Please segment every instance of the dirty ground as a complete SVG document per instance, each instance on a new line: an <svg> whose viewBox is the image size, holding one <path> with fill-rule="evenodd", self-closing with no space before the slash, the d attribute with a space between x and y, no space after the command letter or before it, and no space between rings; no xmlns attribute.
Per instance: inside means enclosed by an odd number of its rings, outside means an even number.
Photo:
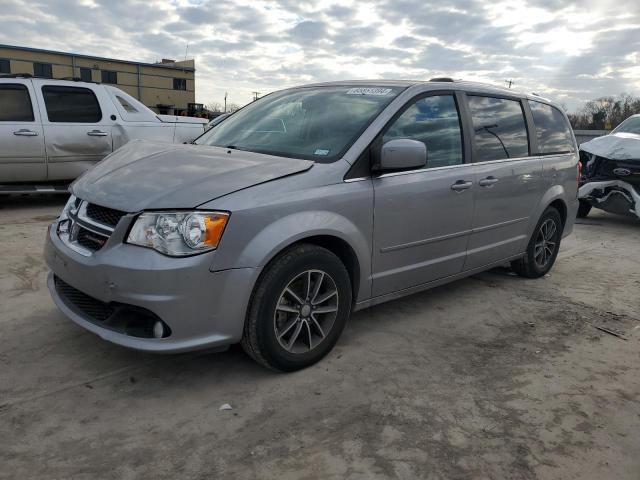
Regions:
<svg viewBox="0 0 640 480"><path fill-rule="evenodd" d="M235 347L224 353L157 356L130 351L107 343L73 324L54 308L45 286L46 269L41 254L46 227L64 205L63 197L0 198L0 478L127 479L131 478L266 479L500 478L523 479L640 479L640 220L595 212L576 226L574 235L565 241L557 263L547 278L524 281L503 268L354 314L335 350L318 365L294 374L276 374L259 367Z"/></svg>

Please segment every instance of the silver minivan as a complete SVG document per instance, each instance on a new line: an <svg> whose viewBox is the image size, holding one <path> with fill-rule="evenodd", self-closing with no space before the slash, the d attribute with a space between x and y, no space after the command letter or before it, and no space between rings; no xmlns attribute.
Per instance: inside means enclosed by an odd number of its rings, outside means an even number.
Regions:
<svg viewBox="0 0 640 480"><path fill-rule="evenodd" d="M333 82L278 91L253 102L189 145L162 145L136 140L119 149L72 184L71 196L59 219L50 226L44 253L51 272L47 282L56 305L77 324L116 344L152 352L174 352L225 347L240 341L246 352L263 365L282 371L301 369L321 359L336 343L351 312L446 283L509 262L517 274L531 279L545 275L554 264L562 237L571 233L577 208L578 160L576 143L565 114L548 100L479 84L441 79L429 82L383 81Z"/></svg>

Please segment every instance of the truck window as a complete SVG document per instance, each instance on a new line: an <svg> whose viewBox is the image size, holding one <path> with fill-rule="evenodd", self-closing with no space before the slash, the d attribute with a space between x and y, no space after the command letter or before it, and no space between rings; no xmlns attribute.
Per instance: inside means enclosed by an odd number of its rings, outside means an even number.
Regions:
<svg viewBox="0 0 640 480"><path fill-rule="evenodd" d="M539 153L546 154L555 154L572 152L574 148L571 130L563 114L557 109L549 105L539 102L530 100L528 103L531 109L538 143Z"/></svg>
<svg viewBox="0 0 640 480"><path fill-rule="evenodd" d="M475 162L512 158L525 157L529 155L528 138L524 115L519 101L485 96L469 96L469 104L473 125L476 150L474 158Z"/></svg>
<svg viewBox="0 0 640 480"><path fill-rule="evenodd" d="M19 84L0 84L0 105L3 105L0 109L0 121L29 122L35 121L30 96L26 86Z"/></svg>
<svg viewBox="0 0 640 480"><path fill-rule="evenodd" d="M91 89L77 87L55 86L43 86L42 91L49 121L54 122L83 123L94 123L99 122L102 118L102 114L99 103L95 95Z"/></svg>

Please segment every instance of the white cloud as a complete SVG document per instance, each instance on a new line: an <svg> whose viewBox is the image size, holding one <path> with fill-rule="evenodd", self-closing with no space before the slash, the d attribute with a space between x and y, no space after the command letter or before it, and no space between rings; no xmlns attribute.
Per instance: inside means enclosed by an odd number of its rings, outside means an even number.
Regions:
<svg viewBox="0 0 640 480"><path fill-rule="evenodd" d="M515 2L508 0L378 0L374 2L319 0L227 0L118 0L40 0L33 1L3 0L0 43L19 45L149 62L165 57L183 58L188 43L189 56L196 59L196 100L202 102L221 101L226 90L231 102L243 104L251 99L253 90L263 93L296 84L347 78L404 78L425 79L442 75L501 84L512 78L517 88L557 97L572 109L590 98L624 92L640 94L640 10L636 0L530 0Z"/></svg>

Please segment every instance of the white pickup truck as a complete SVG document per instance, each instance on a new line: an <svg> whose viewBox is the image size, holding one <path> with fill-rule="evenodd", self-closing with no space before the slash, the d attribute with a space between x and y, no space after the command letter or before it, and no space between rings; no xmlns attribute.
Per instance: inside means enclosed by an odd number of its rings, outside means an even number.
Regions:
<svg viewBox="0 0 640 480"><path fill-rule="evenodd" d="M0 193L66 191L66 183L74 179L113 151L133 139L142 139L168 143L190 142L204 132L206 120L198 118L158 115L133 97L113 86L83 82L21 77L0 77Z"/></svg>

